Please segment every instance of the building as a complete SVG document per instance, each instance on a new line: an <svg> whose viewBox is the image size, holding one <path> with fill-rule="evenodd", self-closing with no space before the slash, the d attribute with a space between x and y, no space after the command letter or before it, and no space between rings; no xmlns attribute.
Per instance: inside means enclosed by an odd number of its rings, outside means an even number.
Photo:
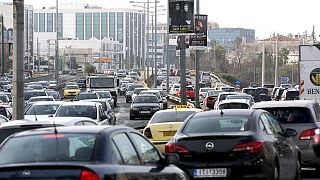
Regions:
<svg viewBox="0 0 320 180"><path fill-rule="evenodd" d="M25 69L28 70L32 69L33 55L33 25L33 7L30 5L25 5L24 16L24 39L25 65ZM8 48L9 48L7 51L9 55L5 61L7 61L7 64L12 64L12 52L11 54L13 39L13 9L13 3L0 3L0 14L3 14L4 20L4 26L7 31L7 35L8 39L7 38Z"/></svg>
<svg viewBox="0 0 320 180"><path fill-rule="evenodd" d="M251 43L255 42L255 30L251 29L237 28L217 28L213 29L208 29L208 36L209 42L215 42L219 44L222 44L228 47L233 47L235 42L237 38L241 38L244 43Z"/></svg>
<svg viewBox="0 0 320 180"><path fill-rule="evenodd" d="M117 44L121 44L121 53L117 52L113 59L116 62L121 62L120 68L131 68L136 65L137 67L142 63L136 63L143 60L145 57L145 17L143 13L134 9L111 9L94 6L75 4L59 4L58 23L58 31L59 41L64 40L78 40L84 42L94 39L98 40L100 45L105 37ZM36 9L34 11L34 41L40 43L40 46L35 46L34 50L36 53L38 47L46 47L48 43L48 40L56 38L56 14L55 6L50 8ZM47 48L43 48L39 50L39 58L44 57L48 55ZM95 50L92 54L97 54L101 53L100 50ZM86 48L96 49L93 47L89 47L90 42ZM59 43L59 47L64 48L62 44ZM50 54L55 52L53 49Z"/></svg>

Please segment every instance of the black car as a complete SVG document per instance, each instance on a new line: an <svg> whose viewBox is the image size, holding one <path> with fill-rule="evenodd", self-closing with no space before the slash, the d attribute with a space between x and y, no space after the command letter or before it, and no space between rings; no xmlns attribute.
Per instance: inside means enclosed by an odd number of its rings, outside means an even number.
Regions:
<svg viewBox="0 0 320 180"><path fill-rule="evenodd" d="M173 139L166 145L165 149L166 153L177 153L181 161L177 166L184 170L192 178L210 178L217 177L231 179L268 179L272 180L283 179L301 179L301 155L298 147L290 137L296 136L297 132L292 129L288 129L284 130L277 120L269 112L262 110L224 110L222 111L214 111L200 112L193 115L186 120L178 131Z"/></svg>
<svg viewBox="0 0 320 180"><path fill-rule="evenodd" d="M98 99L98 95L96 93L86 92L82 92L84 93L79 93L74 99L74 101L76 101L88 99Z"/></svg>
<svg viewBox="0 0 320 180"><path fill-rule="evenodd" d="M160 106L159 101L156 95L139 95L135 97L131 105L130 110L130 119L133 120L138 117L146 117L151 118L155 112L159 111L160 110Z"/></svg>
<svg viewBox="0 0 320 180"><path fill-rule="evenodd" d="M135 87L136 88L140 88L144 87L143 85L139 84L134 84L127 86L126 97L126 103L128 103L132 102L132 96L134 92Z"/></svg>
<svg viewBox="0 0 320 180"><path fill-rule="evenodd" d="M7 139L0 147L0 179L89 179L93 180L104 179L187 179L186 174L171 163L179 161L176 155L164 157L158 151L143 135L136 130L128 127L114 126L84 126L82 127L63 127L39 129L31 131L25 131L14 135Z"/></svg>
<svg viewBox="0 0 320 180"><path fill-rule="evenodd" d="M86 79L78 79L76 82L80 89L81 88L86 88Z"/></svg>

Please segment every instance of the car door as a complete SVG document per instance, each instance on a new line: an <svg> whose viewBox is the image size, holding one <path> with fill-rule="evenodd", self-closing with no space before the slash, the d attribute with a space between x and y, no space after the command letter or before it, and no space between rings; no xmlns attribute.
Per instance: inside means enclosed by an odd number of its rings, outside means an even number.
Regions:
<svg viewBox="0 0 320 180"><path fill-rule="evenodd" d="M278 155L279 163L279 167L280 177L286 176L286 172L285 172L287 168L286 163L288 161L284 160L288 157L285 157L285 156L287 149L287 145L285 145L284 138L283 138L276 134L276 130L274 129L267 116L266 113L262 113L260 116L260 118L262 121L266 129L267 134L272 138L274 147L275 147ZM293 169L288 169L291 170Z"/></svg>
<svg viewBox="0 0 320 180"><path fill-rule="evenodd" d="M287 178L294 178L295 174L291 172L296 169L297 161L297 146L294 142L293 139L288 137L284 136L284 131L280 124L279 123L271 114L267 113L265 113L265 114L269 120L270 123L273 127L275 131L276 135L279 140L281 148L282 154L282 159L283 167L285 168L282 169L283 175L287 175L286 179Z"/></svg>
<svg viewBox="0 0 320 180"><path fill-rule="evenodd" d="M142 161L143 167L148 173L147 178L150 179L179 179L179 175L174 166L169 166L164 163L163 159L160 155L159 151L143 136L135 132L130 132L130 136Z"/></svg>

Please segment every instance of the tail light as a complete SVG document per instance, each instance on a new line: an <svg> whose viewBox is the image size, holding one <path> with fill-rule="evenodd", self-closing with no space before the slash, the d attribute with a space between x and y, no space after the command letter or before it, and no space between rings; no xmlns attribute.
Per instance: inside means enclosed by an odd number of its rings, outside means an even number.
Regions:
<svg viewBox="0 0 320 180"><path fill-rule="evenodd" d="M207 101L214 101L214 98L209 96L207 97Z"/></svg>
<svg viewBox="0 0 320 180"><path fill-rule="evenodd" d="M252 141L252 142L241 144L239 144L234 147L232 151L235 152L243 151L251 153L257 153L262 151L263 150L263 146L264 142L262 141Z"/></svg>
<svg viewBox="0 0 320 180"><path fill-rule="evenodd" d="M177 145L173 144L169 144L171 143L165 145L165 152L168 153L179 153L188 154L189 152L189 150L182 146Z"/></svg>
<svg viewBox="0 0 320 180"><path fill-rule="evenodd" d="M82 170L81 173L80 180L98 180L100 179L98 175L95 173L91 171L87 170Z"/></svg>
<svg viewBox="0 0 320 180"><path fill-rule="evenodd" d="M150 128L146 128L143 133L145 137L149 138L147 139L152 139L152 134Z"/></svg>
<svg viewBox="0 0 320 180"><path fill-rule="evenodd" d="M315 134L316 129L315 128L313 129L304 130L300 135L299 139L302 140L310 140L314 137L316 133Z"/></svg>

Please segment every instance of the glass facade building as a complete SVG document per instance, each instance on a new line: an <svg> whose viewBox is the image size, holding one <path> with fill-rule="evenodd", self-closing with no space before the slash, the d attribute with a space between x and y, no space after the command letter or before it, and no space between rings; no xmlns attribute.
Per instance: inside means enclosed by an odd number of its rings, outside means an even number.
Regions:
<svg viewBox="0 0 320 180"><path fill-rule="evenodd" d="M212 41L215 41L217 43L226 45L227 46L233 46L235 42L236 38L240 38L244 40L248 43L252 43L255 42L255 30L251 29L237 28L220 28L216 29L208 29L208 37L212 43Z"/></svg>

